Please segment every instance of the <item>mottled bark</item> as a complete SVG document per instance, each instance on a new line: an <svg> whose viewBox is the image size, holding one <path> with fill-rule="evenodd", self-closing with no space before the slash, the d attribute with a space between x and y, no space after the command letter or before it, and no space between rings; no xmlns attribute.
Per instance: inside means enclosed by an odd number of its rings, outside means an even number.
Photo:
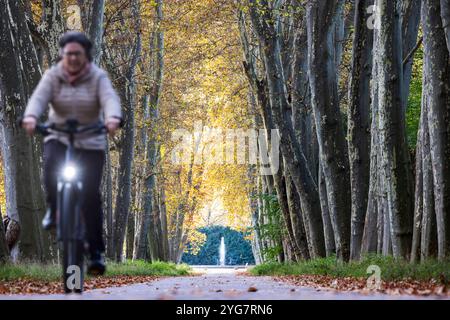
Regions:
<svg viewBox="0 0 450 320"><path fill-rule="evenodd" d="M403 0L402 3L402 37L403 63L403 108L406 109L410 90L410 85L412 73L412 68L414 60L414 55L409 55L414 51L417 42L420 17L421 0Z"/></svg>
<svg viewBox="0 0 450 320"><path fill-rule="evenodd" d="M289 248L293 252L293 256L297 259L300 259L302 255L299 247L296 241L292 225L291 214L288 203L285 181L285 177L283 174L283 165L281 164L272 171L272 178L273 186L276 192L284 224L288 237L287 247L285 249ZM259 100L261 116L264 120L265 135L267 140L266 144L269 148L276 147L271 140L271 131L267 128L273 128L273 122L270 109L267 100L265 96L259 95ZM269 189L268 193L273 194Z"/></svg>
<svg viewBox="0 0 450 320"><path fill-rule="evenodd" d="M335 241L334 236L333 228L329 211L328 204L328 200L325 180L322 166L319 164L318 175L318 183L319 191L321 206L321 211L323 223L324 233L325 246L326 250L326 255L330 256L336 253Z"/></svg>
<svg viewBox="0 0 450 320"><path fill-rule="evenodd" d="M120 169L118 177L118 185L114 217L114 249L116 261L121 261L126 228L131 202L131 179L132 163L134 151L134 97L128 96L126 100L122 95L122 100L125 105L124 110L124 116L125 126L124 126L120 143L121 146L119 164ZM134 95L134 88L131 94Z"/></svg>
<svg viewBox="0 0 450 320"><path fill-rule="evenodd" d="M378 252L378 244L381 243L381 238L379 234L382 229L382 215L378 214L379 210L378 206L382 205L379 200L378 191L378 174L377 157L379 145L378 142L378 99L377 101L378 93L376 87L375 83L372 92L372 106L371 140L370 163L370 172L369 187L367 205L367 210L365 216L365 220L361 248L361 256L370 253Z"/></svg>
<svg viewBox="0 0 450 320"><path fill-rule="evenodd" d="M102 58L103 36L104 29L103 26L103 22L105 6L105 0L78 0L77 2L81 9L81 20L83 30L91 41L93 46L91 53L93 58L93 62L99 66ZM113 202L111 173L110 144L108 143L105 152L105 162L103 171L102 182L103 208L106 220L105 232L106 244L106 255L112 259L114 255L112 250L113 248L113 213L112 202Z"/></svg>
<svg viewBox="0 0 450 320"><path fill-rule="evenodd" d="M310 222L308 228L311 235L311 242L315 252L310 252L311 257L325 256L322 224L320 213L320 206L317 188L305 157L297 140L288 108L290 108L287 98L288 93L280 53L280 36L275 30L274 19L279 19L276 15L272 17L272 13L268 8L267 1L263 1L258 4L265 10L261 11L257 6L251 6L250 17L261 48L261 54L264 65L264 71L265 77L264 81L259 81L255 75L255 71L250 63L252 58L247 53L247 63L245 64L248 77L261 107L267 111L263 117L266 128L279 129L280 141L279 146L287 167L300 196L302 210L308 218L303 220ZM245 35L240 38L245 39ZM288 236L293 239L292 235Z"/></svg>
<svg viewBox="0 0 450 320"><path fill-rule="evenodd" d="M65 31L64 15L62 13L62 0L43 0L42 3L43 12L41 21L37 26L29 16L28 19L28 24L33 36L45 51L49 65L54 64L58 59L60 55L59 52L59 39Z"/></svg>
<svg viewBox="0 0 450 320"><path fill-rule="evenodd" d="M349 103L348 110L348 140L351 190L351 232L350 259L359 259L360 256L369 188L370 157L370 85L372 62L373 31L367 28L367 21L368 17L367 10L368 4L373 1L360 0L356 0L355 9L355 24L352 54L352 69L350 77Z"/></svg>
<svg viewBox="0 0 450 320"><path fill-rule="evenodd" d="M114 239L113 235L114 231L113 214L113 209L112 205L113 201L112 188L112 179L111 160L110 156L109 143L107 143L107 147L105 153L105 166L102 179L103 203L103 207L106 219L106 256L111 259L115 258L114 257Z"/></svg>
<svg viewBox="0 0 450 320"><path fill-rule="evenodd" d="M371 92L371 124L370 131L371 135L370 146L370 170L369 187L367 203L367 210L365 215L365 219L363 235L361 247L361 256L371 252L377 252L378 246L381 242L380 234L380 230L377 226L382 218L378 213L379 200L378 193L378 165L377 161L379 144L378 125L378 85L377 81L373 81L370 88ZM378 69L377 60L372 59L372 78L376 80L377 71ZM379 48L373 46L372 56L375 57ZM378 36L378 31L375 27L373 34L374 42Z"/></svg>
<svg viewBox="0 0 450 320"><path fill-rule="evenodd" d="M423 40L425 57L424 62L424 72L428 81L424 86L423 91L427 93L428 119L428 123L430 142L430 149L434 189L434 208L436 216L438 244L438 257L441 261L449 254L450 250L450 132L450 89L449 85L450 81L450 71L449 52L445 46L446 41L440 13L440 6L438 1L424 0L422 8L422 23L424 38Z"/></svg>
<svg viewBox="0 0 450 320"><path fill-rule="evenodd" d="M144 189L142 194L143 200L143 210L137 244L137 251L135 257L136 259L140 259L144 258L147 246L148 236L152 237L154 235L149 235L149 232L154 232L155 224L153 210L153 205L156 182L156 173L155 173L157 153L157 148L154 135L149 137L146 149L146 166L144 182ZM148 122L151 123L155 123L155 121L158 117L154 106L150 106L152 116L149 117ZM155 246L154 241L160 241L156 238L149 238L152 239L150 246Z"/></svg>
<svg viewBox="0 0 450 320"><path fill-rule="evenodd" d="M420 259L428 259L431 255L436 256L437 252L436 221L434 206L434 200L433 175L430 151L430 140L428 123L429 101L428 97L432 88L427 85L429 76L426 69L423 75L423 84L424 90L422 96L422 101L420 121L416 154L416 198L414 218L413 238L411 254L411 261L416 262Z"/></svg>
<svg viewBox="0 0 450 320"><path fill-rule="evenodd" d="M263 236L262 243L263 250L280 246L281 250L278 255L278 262L283 262L286 258L285 253L291 254L293 248L297 250L297 254L294 258L300 257L300 250L297 245L293 231L290 216L289 206L287 202L286 188L284 179L282 165L277 171L273 170L271 175L266 175L262 176L262 187L260 196L264 195L267 196L276 194L281 214L281 218L286 231L287 232L278 239ZM269 148L272 148L271 134L267 128L271 128L272 118L270 110L267 104L266 96L259 92L257 102L259 113L256 113L255 119L258 126L264 127L266 140L262 142ZM259 226L272 225L279 222L273 221L273 217L269 214L269 205L268 200L264 200L259 197L261 212ZM260 144L257 148L261 149ZM265 259L264 253L262 259ZM260 149L258 152L261 153Z"/></svg>
<svg viewBox="0 0 450 320"><path fill-rule="evenodd" d="M287 170L285 169L287 201L290 216L293 235L297 245L298 250L300 255L299 257L302 261L310 258L308 245L306 233L304 226L299 195Z"/></svg>
<svg viewBox="0 0 450 320"><path fill-rule="evenodd" d="M261 196L267 192L267 188L266 179L262 178L261 176L260 183L260 187L258 195L258 207L259 213L258 226L262 226L265 225L266 210L265 201L264 202ZM266 257L265 253L266 251L269 246L269 241L270 240L265 237L261 236L261 255L262 261L266 261Z"/></svg>
<svg viewBox="0 0 450 320"><path fill-rule="evenodd" d="M46 260L51 258L51 238L47 235L43 235L40 226L40 220L43 216L45 205L44 196L40 178L41 167L39 159L40 145L35 138L29 138L17 123L17 119L22 116L28 99L41 76L37 57L26 22L26 18L22 4L15 1L7 1L0 9L0 35L3 49L0 54L2 62L0 66L0 78L1 106L0 115L3 164L5 179L5 192L7 200L7 212L11 220L10 226L17 224L20 226L20 241L12 249L11 253L14 260L21 258L26 259Z"/></svg>
<svg viewBox="0 0 450 320"><path fill-rule="evenodd" d="M378 0L376 4L380 11L381 26L374 45L380 48L375 57L379 69L377 73L378 89L379 126L380 140L380 150L382 173L381 193L385 193L387 198L387 215L389 220L393 254L397 258L409 258L412 236L412 181L409 156L406 139L406 126L402 92L403 80L402 49L402 39L398 1Z"/></svg>
<svg viewBox="0 0 450 320"><path fill-rule="evenodd" d="M283 173L283 167L280 163L280 169L276 172L273 173L274 182L274 186L277 194L277 197L282 215L282 219L285 229L287 233L287 249L291 251L295 261L297 261L301 259L300 249L296 240L295 237L292 224L291 215L289 208L287 196L286 183L286 177Z"/></svg>
<svg viewBox="0 0 450 320"><path fill-rule="evenodd" d="M143 211L137 241L138 250L134 258L143 258L148 244L152 260L164 260L168 258L165 252L167 247L167 233L163 232L162 222L160 208L157 202L157 176L159 153L159 144L157 140L156 124L159 120L159 106L164 66L163 54L164 44L164 37L160 27L160 24L163 18L162 5L162 0L158 0L155 8L156 12L154 23L154 28L149 43L149 49L151 56L151 64L145 68L149 82L153 85L147 90L144 100L144 129L142 139L144 146L145 154L144 189L142 193Z"/></svg>
<svg viewBox="0 0 450 320"><path fill-rule="evenodd" d="M336 76L337 82L339 82L340 74L340 70L339 66L341 65L343 54L343 49L345 42L345 14L344 5L339 5L336 13L334 25L334 47L335 51L334 54L335 64L337 72Z"/></svg>
<svg viewBox="0 0 450 320"><path fill-rule="evenodd" d="M99 64L101 59L102 53L102 49L101 51L102 46L103 30L103 24L105 5L105 0L94 0L91 4L90 17L89 21L90 21L89 27L85 30L93 45L92 53L93 61L94 63Z"/></svg>
<svg viewBox="0 0 450 320"><path fill-rule="evenodd" d="M138 206L139 214L139 218L137 221L137 227L135 237L135 248L133 259L147 259L148 247L148 236L151 214L150 210L147 210L148 203L146 203L148 196L152 194L153 190L147 191L147 187L145 185L147 170L148 170L144 165L142 169L137 167L134 169L138 171L141 176L142 174L142 178L138 178L136 183L144 185L140 189L138 197L141 199L141 205ZM145 125L140 131L140 141L137 141L137 146L136 153L140 160L146 163L148 139L147 134L148 129ZM142 99L142 111L144 124L150 122L150 115L149 98L146 94ZM150 198L150 206L152 200Z"/></svg>
<svg viewBox="0 0 450 320"><path fill-rule="evenodd" d="M292 73L293 83L291 92L292 102L292 121L296 138L299 142L310 172L318 172L319 164L319 150L316 133L313 114L311 106L311 98L309 82L307 71L308 69L308 61L307 57L308 51L307 44L306 21L303 15L297 19L302 22L296 27L295 31L293 52ZM328 221L323 220L329 218L328 211L324 212L323 210L328 208L326 190L323 189L315 174L313 180L318 189L311 185L308 190L319 193L320 207L322 211L321 220L320 222L320 216L315 216L314 220L310 220L311 214L306 214L302 209L302 216L310 250L314 252L312 246L314 242L312 239L319 237L324 238L325 251L327 255L335 251L334 240L334 236L330 237L326 232L332 230L331 225L326 225ZM318 228L311 228L311 224L317 225ZM319 234L311 234L311 230L313 233L319 231ZM317 229L323 226L323 229Z"/></svg>
<svg viewBox="0 0 450 320"><path fill-rule="evenodd" d="M83 29L91 41L93 46L92 51L93 62L98 65L100 65L102 54L103 24L103 20L105 5L104 0L91 0L87 1L83 0L79 0L78 3L81 8L81 14ZM106 254L109 258L113 258L113 211L112 204L113 200L112 191L111 164L109 143L108 141L105 153L105 162L103 171L102 182L103 207L106 224L105 232L104 232L106 240Z"/></svg>
<svg viewBox="0 0 450 320"><path fill-rule="evenodd" d="M416 159L415 168L415 199L414 208L413 231L413 235L411 251L411 262L417 262L420 258L420 241L421 235L424 198L422 161L422 157L424 156L423 150L423 146L425 135L428 140L428 132L426 132L424 126L426 118L426 106L424 103L423 95L422 98L422 102L420 119L419 128L417 135L416 153L415 155Z"/></svg>
<svg viewBox="0 0 450 320"><path fill-rule="evenodd" d="M135 211L131 211L129 215L128 215L126 231L126 251L125 255L126 259L133 259L134 246L135 228L135 216L136 212Z"/></svg>
<svg viewBox="0 0 450 320"><path fill-rule="evenodd" d="M141 25L140 12L140 7L137 1L133 1L132 6L132 13L134 17L134 29L135 33L133 47L126 69L120 79L118 87L123 107L123 111L124 125L119 142L120 146L118 186L114 216L114 252L116 261L121 261L122 257L126 228L126 223L128 218L131 202L131 176L134 153L135 112L136 96L136 81L135 76L137 64L139 62L141 54L141 36L140 29Z"/></svg>
<svg viewBox="0 0 450 320"><path fill-rule="evenodd" d="M152 209L151 223L151 227L150 231L148 235L149 239L151 257L152 261L163 261L162 250L162 234L159 207L157 204L157 196L154 192L153 196ZM182 254L188 238L184 238L182 243L183 245L183 250L180 250ZM178 261L178 263L181 262L181 257ZM193 211L196 209L194 208L191 210Z"/></svg>
<svg viewBox="0 0 450 320"><path fill-rule="evenodd" d="M441 17L442 21L442 25L444 29L447 47L449 54L450 52L450 2L447 0L440 0Z"/></svg>
<svg viewBox="0 0 450 320"><path fill-rule="evenodd" d="M121 146L119 164L120 169L118 179L118 186L115 209L114 216L115 216L114 231L114 248L116 261L121 261L126 228L131 202L131 179L132 163L134 152L134 96L135 92L133 87L127 87L127 91L131 89L130 95L126 96L121 99L125 105L124 110L124 120L125 122L120 143Z"/></svg>
<svg viewBox="0 0 450 320"><path fill-rule="evenodd" d="M323 169L327 190L329 210L334 232L337 256L342 261L348 260L350 253L350 219L351 213L350 188L347 149L341 118L338 99L335 58L335 45L334 32L336 16L340 11L340 7L343 3L330 0L325 1L313 1L308 3L307 8L308 50L309 63L308 74L310 82L313 108L320 153L320 159Z"/></svg>
<svg viewBox="0 0 450 320"><path fill-rule="evenodd" d="M182 196L179 203L175 211L172 215L171 220L172 230L169 238L170 252L171 256L170 257L172 262L178 263L181 259L187 238L187 232L184 228L185 220L191 218L190 213L192 213L196 202L195 196L191 198L193 185L193 178L194 172L193 168L195 161L195 151L191 155L190 165L187 174L187 183L185 191L183 192L180 169L177 172L179 190L178 191ZM198 145L202 135L197 136L198 140L194 141L194 145Z"/></svg>
<svg viewBox="0 0 450 320"><path fill-rule="evenodd" d="M257 171L257 166L249 165L248 172L248 178L255 183L249 193L249 203L251 210L251 218L252 238L251 242L252 246L252 251L257 265L264 263L263 251L264 247L263 238L261 234L261 223L263 214L261 196L263 192L263 178ZM253 129L257 130L263 126L260 114L258 112L258 105L255 96L251 90L249 90L248 97L249 111L253 116Z"/></svg>
<svg viewBox="0 0 450 320"><path fill-rule="evenodd" d="M263 247L261 242L260 223L260 217L261 211L260 206L259 195L261 192L261 176L258 175L254 178L256 181L254 189L251 190L249 197L250 206L251 210L251 219L253 234L251 242L253 255L255 259L255 263L258 265L264 262L262 254ZM249 174L251 177L254 173L254 169L253 171L251 167L249 170Z"/></svg>
<svg viewBox="0 0 450 320"><path fill-rule="evenodd" d="M170 257L169 248L168 234L169 235L168 231L167 216L166 204L165 187L162 181L163 181L163 176L161 175L162 176L158 183L159 191L159 208L161 223L162 237L161 242L162 240L162 245L163 253L162 253L164 261L169 261Z"/></svg>
<svg viewBox="0 0 450 320"><path fill-rule="evenodd" d="M430 101L425 101L422 106L425 117L422 128L423 132L422 147L422 166L421 170L423 175L422 181L423 195L423 210L421 222L420 245L421 243L420 256L422 261L429 258L431 255L436 256L437 250L436 242L437 238L436 231L436 218L434 202L433 177L432 164L430 152L430 142L429 129L427 121L427 114L429 110L428 105L425 105ZM425 91L425 99L427 99L427 94Z"/></svg>

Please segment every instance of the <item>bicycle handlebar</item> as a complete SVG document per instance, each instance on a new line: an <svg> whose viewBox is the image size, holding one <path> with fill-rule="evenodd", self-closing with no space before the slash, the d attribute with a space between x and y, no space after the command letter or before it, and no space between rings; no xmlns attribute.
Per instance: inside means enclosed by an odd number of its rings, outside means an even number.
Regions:
<svg viewBox="0 0 450 320"><path fill-rule="evenodd" d="M93 125L90 125L81 129L77 128L79 124L76 120L67 120L65 127L61 127L54 123L48 124L36 124L36 131L44 136L49 135L51 131L55 131L64 133L74 135L91 131L96 134L101 134L106 133L106 127L103 122L99 122Z"/></svg>

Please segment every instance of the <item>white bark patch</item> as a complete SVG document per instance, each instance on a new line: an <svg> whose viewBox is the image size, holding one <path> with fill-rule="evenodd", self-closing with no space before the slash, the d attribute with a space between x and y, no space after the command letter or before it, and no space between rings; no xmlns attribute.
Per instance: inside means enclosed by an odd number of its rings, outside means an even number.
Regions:
<svg viewBox="0 0 450 320"><path fill-rule="evenodd" d="M77 5L71 5L67 7L67 13L70 14L67 20L67 28L71 30L82 30L81 15L81 10L79 6Z"/></svg>

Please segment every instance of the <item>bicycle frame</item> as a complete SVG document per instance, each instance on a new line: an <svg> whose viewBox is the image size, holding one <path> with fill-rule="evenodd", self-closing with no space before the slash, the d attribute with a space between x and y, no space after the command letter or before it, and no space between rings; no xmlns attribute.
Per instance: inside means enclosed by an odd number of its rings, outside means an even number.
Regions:
<svg viewBox="0 0 450 320"><path fill-rule="evenodd" d="M81 209L82 199L81 198L83 186L80 178L76 176L77 170L75 169L73 177L64 177L64 171L70 166L76 164L75 159L76 152L74 143L76 134L93 130L97 133L105 133L106 127L102 124L97 124L93 126L89 126L83 129L78 129L78 121L69 119L66 123L67 128L60 129L54 125L41 125L37 126L37 130L44 135L49 135L49 130L53 130L65 133L69 135L69 144L66 150L64 163L62 169L57 178L57 210L56 214L57 224L57 239L62 245L64 290L67 293L74 291L80 294L83 290L84 264L83 259L85 248L85 229L83 215ZM72 277L75 271L79 272L75 285L68 282L74 280Z"/></svg>
<svg viewBox="0 0 450 320"><path fill-rule="evenodd" d="M57 241L70 240L84 240L83 218L81 214L80 202L83 187L82 183L77 176L73 181L69 181L63 177L63 173L59 172L57 180L57 222ZM75 227L70 230L64 229L64 227L69 227L59 223L63 219L61 209L63 205L63 190L68 188L73 189L76 196L75 206L79 206L74 210L75 216L73 217L63 217L70 221L69 225ZM62 172L69 166L76 164L75 159L75 148L71 143L66 150L65 159L62 168ZM75 166L79 171L79 166Z"/></svg>
<svg viewBox="0 0 450 320"><path fill-rule="evenodd" d="M62 171L58 174L57 187L57 197L58 201L57 206L58 210L57 211L57 221L60 222L63 218L68 219L70 223L66 224L57 223L57 241L72 240L77 240L84 241L84 234L83 221L81 213L80 203L81 197L80 197L83 187L82 183L78 177L71 181L64 179ZM75 152L74 139L77 132L77 122L73 120L68 120L67 122L69 137L69 144L66 150L65 156L65 160L62 167L63 172L68 166L76 164L75 159ZM62 217L62 215L66 213L60 211L63 206L63 190L66 188L72 188L75 192L75 201L74 206L78 206L74 209L75 217ZM78 169L78 166L74 167Z"/></svg>

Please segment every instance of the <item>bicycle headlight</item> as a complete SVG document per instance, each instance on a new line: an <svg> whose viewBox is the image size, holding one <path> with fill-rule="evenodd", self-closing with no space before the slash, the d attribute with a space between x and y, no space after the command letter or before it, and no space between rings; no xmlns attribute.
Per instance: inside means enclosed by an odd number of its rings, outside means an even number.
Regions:
<svg viewBox="0 0 450 320"><path fill-rule="evenodd" d="M76 177L77 173L77 169L74 165L70 164L69 164L64 167L62 172L63 178L67 181L71 181Z"/></svg>

